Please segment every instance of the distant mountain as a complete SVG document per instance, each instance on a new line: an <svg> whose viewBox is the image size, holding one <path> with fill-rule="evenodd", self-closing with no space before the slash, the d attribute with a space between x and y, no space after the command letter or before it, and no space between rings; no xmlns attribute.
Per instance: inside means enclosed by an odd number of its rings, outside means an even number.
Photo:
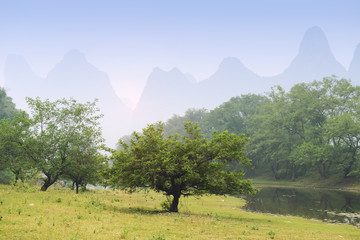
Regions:
<svg viewBox="0 0 360 240"><path fill-rule="evenodd" d="M209 78L199 83L192 78L175 68L169 72L163 71L156 67L148 78L146 85L139 101L134 111L133 117L133 121L137 128L144 127L146 123L150 123L162 120L166 120L174 114L183 114L189 108L206 108L211 109L234 96L251 92L257 89L257 93L261 89L266 90L260 85L261 78L246 68L238 59L229 57L223 60L215 74Z"/></svg>
<svg viewBox="0 0 360 240"><path fill-rule="evenodd" d="M106 74L89 63L81 52L74 50L66 54L62 60L51 70L46 78L42 79L36 76L22 57L18 56L9 56L6 62L5 79L5 88L9 88L9 95L14 98L14 102L22 108L26 110L25 97L35 97L39 96L42 99L49 99L53 100L72 97L81 102L92 101L96 98L99 100L98 105L104 116L102 123L104 131L104 136L110 144L114 144L126 132L130 119L130 110L126 108L113 89Z"/></svg>
<svg viewBox="0 0 360 240"><path fill-rule="evenodd" d="M9 55L6 60L5 65L5 73L4 71L5 81L4 86L7 91L8 95L12 97L16 107L24 110L28 108L24 97L35 97L41 95L41 87L44 81L45 80L38 76L33 72L23 56L17 55Z"/></svg>
<svg viewBox="0 0 360 240"><path fill-rule="evenodd" d="M219 66L218 70L210 77L207 79L202 81L197 85L197 89L196 93L197 97L196 102L198 107L202 107L206 108L211 109L228 100L232 97L248 93L257 93L261 92L265 89L264 85L259 85L266 81L245 67L239 59L232 57L228 57L223 60Z"/></svg>
<svg viewBox="0 0 360 240"><path fill-rule="evenodd" d="M352 81L353 84L360 85L360 43L359 43L356 48L354 54L354 55L349 67L348 76Z"/></svg>
<svg viewBox="0 0 360 240"><path fill-rule="evenodd" d="M274 85L279 85L287 89L300 82L310 82L316 80L321 80L325 76L329 76L333 75L340 76L345 76L346 72L345 68L337 61L333 55L326 37L323 31L318 27L312 27L305 32L302 42L301 42L298 54L287 69L282 74L268 79Z"/></svg>
<svg viewBox="0 0 360 240"><path fill-rule="evenodd" d="M15 103L22 109L25 105L25 96L55 99L65 97L73 97L81 101L88 101L96 98L100 100L99 105L105 116L103 123L105 137L114 142L123 134L127 134L133 130L139 130L147 124L161 120L165 121L174 114L183 114L188 108L203 108L212 109L217 106L235 96L249 93L262 94L270 91L271 86L279 85L288 90L297 83L320 80L324 77L334 75L351 78L354 84L360 84L360 43L357 47L348 71L337 61L332 53L324 32L318 27L313 27L306 31L300 45L298 54L283 73L273 77L261 77L246 68L239 59L232 57L225 58L220 64L216 72L208 79L198 82L191 75L183 73L176 68L168 72L155 67L148 78L140 99L130 118L131 113L115 93L106 74L90 64L82 53L76 50L70 51L49 73L45 79L38 77L31 69L23 57L16 55L11 55L7 58L5 66L5 87L8 91L9 96L13 97Z"/></svg>
<svg viewBox="0 0 360 240"><path fill-rule="evenodd" d="M138 129L145 126L146 123L153 123L162 120L164 121L171 117L174 113L180 114L185 112L189 107L195 107L194 102L194 88L195 82L193 77L187 74L182 73L181 71L175 68L168 72L162 70L158 68L154 68L147 80L147 82L140 99L133 113L133 125L135 129Z"/></svg>
<svg viewBox="0 0 360 240"><path fill-rule="evenodd" d="M284 72L274 77L260 77L245 67L239 59L233 57L225 58L221 63L217 71L209 78L197 83L186 81L186 76L176 70L167 73L156 68L150 75L143 93L134 113L134 120L144 127L146 123L168 118L173 114L181 114L187 109L191 107L212 109L217 106L235 96L250 93L262 94L270 91L272 86L279 85L289 90L294 84L302 82L310 82L316 80L320 80L324 77L334 75L341 77L347 77L347 71L335 58L331 51L329 44L323 31L318 27L312 27L306 31L300 45L298 54ZM352 63L349 70L349 75L357 79L360 84L360 47L358 46Z"/></svg>

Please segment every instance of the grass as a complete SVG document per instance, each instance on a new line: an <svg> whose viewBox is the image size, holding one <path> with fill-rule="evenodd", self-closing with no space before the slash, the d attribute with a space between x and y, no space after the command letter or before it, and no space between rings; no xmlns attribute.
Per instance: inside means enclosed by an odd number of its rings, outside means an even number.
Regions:
<svg viewBox="0 0 360 240"><path fill-rule="evenodd" d="M359 239L360 230L354 226L326 224L318 221L302 219L297 217L276 216L246 212L239 208L245 204L244 200L235 197L213 196L205 196L200 198L190 197L180 199L180 213L168 213L161 210L160 205L165 199L164 195L153 192L141 192L130 194L117 190L93 190L76 195L72 190L60 188L51 188L46 192L42 192L29 188L15 188L10 186L0 185L0 196L2 204L0 204L0 239L140 239L257 239Z"/></svg>

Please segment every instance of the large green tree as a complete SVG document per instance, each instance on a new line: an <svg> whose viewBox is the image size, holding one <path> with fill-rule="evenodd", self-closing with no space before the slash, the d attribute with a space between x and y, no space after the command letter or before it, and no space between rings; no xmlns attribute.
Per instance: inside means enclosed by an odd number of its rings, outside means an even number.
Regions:
<svg viewBox="0 0 360 240"><path fill-rule="evenodd" d="M45 191L63 175L66 169L70 172L69 167L76 168L81 168L82 160L87 153L94 154L92 147L96 148L102 141L101 131L98 120L102 117L99 113L99 109L96 106L96 102L79 103L73 99L63 99L52 102L48 100L42 101L38 98L35 99L27 98L28 105L31 110L32 116L31 120L33 141L32 148L29 153L31 157L36 163L37 168L45 175L44 182L41 188L42 191ZM87 171L94 171L90 167ZM79 159L76 158L76 153L78 153Z"/></svg>
<svg viewBox="0 0 360 240"><path fill-rule="evenodd" d="M180 196L199 195L206 193L219 194L232 194L251 193L254 191L249 180L243 180L244 171L231 171L228 167L228 161L236 161L247 167L250 167L250 160L243 156L244 152L244 146L248 141L247 137L231 134L226 131L219 133L214 132L211 140L206 139L201 133L197 123L185 122L186 135L182 136L176 134L165 136L163 123L151 124L140 133L133 133L133 137L130 141L130 144L122 143L124 150L119 151L113 155L114 160L114 164L111 170L111 182L115 186L130 190L135 190L139 188L148 188L164 192L173 198L168 210L172 212L178 212L178 207Z"/></svg>

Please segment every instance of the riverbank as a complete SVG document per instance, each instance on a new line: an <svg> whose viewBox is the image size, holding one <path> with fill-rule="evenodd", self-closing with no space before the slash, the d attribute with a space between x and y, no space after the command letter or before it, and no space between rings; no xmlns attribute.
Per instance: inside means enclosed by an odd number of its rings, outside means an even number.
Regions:
<svg viewBox="0 0 360 240"><path fill-rule="evenodd" d="M180 213L168 213L161 210L161 202L165 201L166 197L160 193L150 192L139 192L131 194L116 190L93 190L76 195L72 190L61 188L51 188L46 192L42 192L32 187L16 188L9 186L0 185L0 239L157 239L287 239L357 239L360 234L360 229L353 226L329 224L297 217L283 216L247 212L241 209L246 201L235 197L213 196L204 196L200 198L192 197L180 198Z"/></svg>
<svg viewBox="0 0 360 240"><path fill-rule="evenodd" d="M360 181L350 180L345 180L335 176L334 177L322 180L321 179L307 178L299 179L295 181L290 181L280 180L278 181L267 178L257 178L253 179L253 184L256 188L269 187L278 187L301 188L315 188L329 190L347 191L354 192L360 192Z"/></svg>

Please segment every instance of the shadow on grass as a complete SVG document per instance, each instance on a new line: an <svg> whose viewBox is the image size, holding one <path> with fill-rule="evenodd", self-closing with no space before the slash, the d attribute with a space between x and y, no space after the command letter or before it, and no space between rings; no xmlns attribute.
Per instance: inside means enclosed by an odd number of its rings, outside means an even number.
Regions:
<svg viewBox="0 0 360 240"><path fill-rule="evenodd" d="M131 214L135 214L152 215L156 215L171 214L170 212L163 210L158 210L149 208L137 207L127 207L129 208L123 207L125 208L118 208L119 212Z"/></svg>
<svg viewBox="0 0 360 240"><path fill-rule="evenodd" d="M215 220L213 221L217 221L226 220L224 219L230 220L255 224L268 223L272 221L266 218L262 219L240 216L222 216L215 213L216 214L209 214L211 213L203 214L187 212L181 212L181 211L177 213L170 212L163 210L158 210L149 208L139 207L132 207L128 208L124 207L122 208L118 208L117 210L122 213L131 214L138 214L152 216L158 215L161 216L170 216L175 217L173 216L182 217L192 217L209 218Z"/></svg>

